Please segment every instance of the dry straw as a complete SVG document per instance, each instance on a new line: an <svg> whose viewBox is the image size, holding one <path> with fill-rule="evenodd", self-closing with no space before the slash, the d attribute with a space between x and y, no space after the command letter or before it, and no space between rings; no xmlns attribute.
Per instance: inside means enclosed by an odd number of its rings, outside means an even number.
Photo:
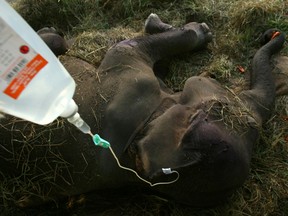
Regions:
<svg viewBox="0 0 288 216"><path fill-rule="evenodd" d="M159 1L145 0L136 1L124 0L122 5L116 0L104 1L96 0L88 1L68 0L55 1L49 0L19 0L14 4L21 14L32 24L35 29L48 25L53 25L62 29L68 39L73 39L74 42L68 54L85 60L97 66L99 65L109 47L118 41L142 34L141 30L145 19L151 12L157 13L163 20L175 24L183 24L187 21L195 20L208 22L213 32L214 38L207 50L198 53L181 56L174 59L171 63L170 73L166 80L171 87L178 90L189 76L210 72L228 89L233 89L237 93L239 89L245 88L245 76L250 72L250 63L254 53L259 47L257 39L261 33L268 28L277 27L288 34L288 24L287 20L288 6L287 0L256 0L242 1L220 0L216 1L204 0ZM59 202L57 211L53 205L44 210L57 214L60 212L79 213L95 212L95 208L111 215L117 215L121 212L125 215L169 215L178 216L183 215L244 216L270 215L279 216L286 215L288 211L288 125L287 120L288 112L287 108L288 98L284 96L276 100L275 112L271 113L271 119L263 126L259 142L255 143L251 166L251 173L243 186L222 206L211 209L195 209L169 202L158 197L148 195L119 196L116 203L112 199L101 200L97 194L87 195L86 208L83 210L83 196L69 199L69 204ZM69 166L53 148L54 143L49 139L50 130L40 135L32 126L30 134L22 139L12 141L20 143L23 147L21 152L11 152L14 160L18 161L23 174L16 177L0 176L0 211L10 214L25 215L22 210L15 209L11 203L25 203L30 196L43 196L50 191L42 187L47 183L52 183L60 168L65 169ZM29 161L29 155L35 147L30 143L38 141L51 146L49 154L55 158L55 162L48 173L41 173L31 178L28 171L35 168L35 161ZM229 113L222 118L231 126L238 122L237 127L243 126L240 116L244 116L248 113L245 108L238 110L232 109L224 106L222 113ZM246 70L242 75L237 68L240 64ZM15 134L21 135L21 130L7 132ZM288 48L282 50L282 55L288 55ZM2 125L1 130L7 129L9 125ZM57 122L60 128L64 126L61 122ZM69 182L74 179L64 179ZM41 160L46 158L38 156Z"/></svg>

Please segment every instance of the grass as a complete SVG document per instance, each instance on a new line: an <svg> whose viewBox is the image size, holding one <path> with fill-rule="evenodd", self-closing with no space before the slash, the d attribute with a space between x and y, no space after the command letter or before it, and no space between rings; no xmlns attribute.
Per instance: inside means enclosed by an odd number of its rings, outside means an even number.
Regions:
<svg viewBox="0 0 288 216"><path fill-rule="evenodd" d="M236 87L240 89L245 87L245 76L249 73L251 60L255 51L259 48L258 39L262 32L269 28L276 27L288 34L288 2L284 0L250 0L246 1L238 0L220 0L216 1L204 0L185 0L175 1L161 0L157 1L147 0L52 0L19 0L13 5L32 26L36 30L44 26L53 26L62 31L68 39L74 38L75 42L68 54L84 59L98 66L108 48L116 42L142 34L143 26L146 17L152 12L158 14L163 21L179 26L191 21L206 22L212 30L214 38L208 49L194 54L186 54L171 60L170 71L166 83L175 90L180 90L188 77L204 72L212 74L222 83L228 87ZM13 215L60 215L67 214L84 215L88 212L95 215L162 215L183 216L187 215L236 216L260 215L283 216L288 213L288 136L287 111L288 97L282 97L276 100L275 111L270 120L264 125L259 142L255 144L252 162L251 173L245 184L234 194L228 202L222 206L211 209L196 209L176 204L152 195L145 195L133 194L114 198L92 194L80 195L50 205L45 208L21 210L10 207L9 202L21 198L20 194L28 194L32 189L37 191L42 178L32 184L24 179L3 177L1 182L0 205L2 209L2 214ZM288 56L287 43L281 54ZM243 67L246 72L240 73L239 66ZM25 154L29 154L29 146L27 146ZM52 181L47 176L43 180ZM60 165L64 161L58 161Z"/></svg>

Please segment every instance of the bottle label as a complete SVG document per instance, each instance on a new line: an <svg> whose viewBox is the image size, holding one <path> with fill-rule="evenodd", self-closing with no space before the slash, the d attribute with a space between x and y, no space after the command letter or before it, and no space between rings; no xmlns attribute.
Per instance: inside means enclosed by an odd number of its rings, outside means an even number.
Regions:
<svg viewBox="0 0 288 216"><path fill-rule="evenodd" d="M48 62L14 31L11 27L6 24L4 20L0 16L0 90L5 94L14 99L17 99L32 80L41 70Z"/></svg>

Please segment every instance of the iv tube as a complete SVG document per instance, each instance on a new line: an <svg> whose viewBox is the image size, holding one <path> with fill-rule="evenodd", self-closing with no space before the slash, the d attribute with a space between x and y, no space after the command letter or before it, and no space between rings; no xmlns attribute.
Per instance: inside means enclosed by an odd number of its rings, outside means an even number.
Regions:
<svg viewBox="0 0 288 216"><path fill-rule="evenodd" d="M136 171L132 169L121 165L119 160L112 148L109 142L103 139L97 134L93 135L90 131L89 135L90 134L92 138L94 143L96 146L100 146L107 149L108 147L112 155L116 161L119 168L129 171L135 174L137 178L138 178L142 181L148 184L152 187L160 185L166 185L174 183L179 180L179 173L175 170L171 170L171 168L162 168L162 172L165 174L171 174L176 173L177 175L175 179L171 181L165 182L152 183L141 177Z"/></svg>

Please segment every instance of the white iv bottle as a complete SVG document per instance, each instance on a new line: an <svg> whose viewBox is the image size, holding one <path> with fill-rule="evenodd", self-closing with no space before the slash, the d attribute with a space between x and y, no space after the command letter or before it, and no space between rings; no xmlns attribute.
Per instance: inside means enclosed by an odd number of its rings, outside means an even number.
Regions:
<svg viewBox="0 0 288 216"><path fill-rule="evenodd" d="M83 121L78 113L78 107L72 98L75 90L75 83L73 79L49 48L38 35L14 9L4 0L0 0L0 112L6 113L41 125L50 123L60 116L67 118L73 124L85 133L90 133L90 127Z"/></svg>

